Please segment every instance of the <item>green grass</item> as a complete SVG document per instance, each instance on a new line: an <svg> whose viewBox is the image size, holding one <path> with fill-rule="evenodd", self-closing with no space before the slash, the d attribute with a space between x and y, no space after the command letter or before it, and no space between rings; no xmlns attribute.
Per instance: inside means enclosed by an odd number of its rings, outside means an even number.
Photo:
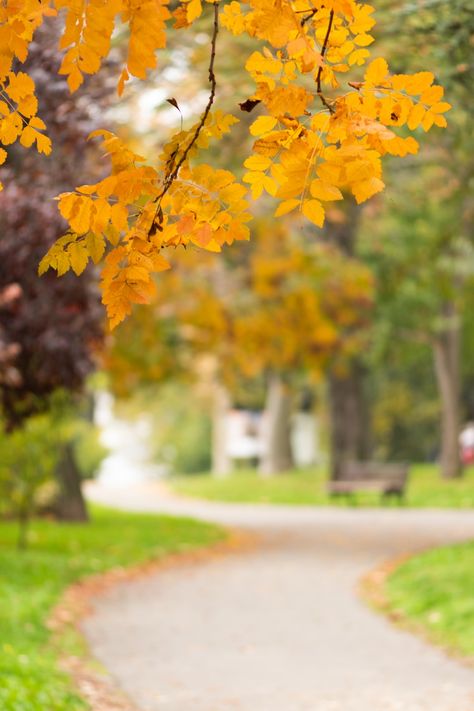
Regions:
<svg viewBox="0 0 474 711"><path fill-rule="evenodd" d="M266 479L260 478L255 471L239 471L227 478L215 478L208 474L177 477L171 481L172 488L178 493L186 496L214 500L233 502L250 502L280 504L311 505L348 505L346 497L329 497L326 491L326 476L323 469L307 471L296 471ZM413 507L445 507L466 508L474 506L474 468L469 469L463 478L452 481L442 481L436 467L432 465L415 465L411 469L405 505ZM380 497L375 494L360 494L356 496L353 503L360 505L379 505Z"/></svg>
<svg viewBox="0 0 474 711"><path fill-rule="evenodd" d="M405 618L418 624L426 631L431 639L450 648L455 651L474 659L474 542L436 549L412 558L398 568L387 580L385 592L391 609L402 613Z"/></svg>
<svg viewBox="0 0 474 711"><path fill-rule="evenodd" d="M58 670L57 652L49 643L50 634L46 626L48 615L66 587L81 578L122 566L128 566L162 557L168 553L189 550L214 543L224 537L223 530L215 526L186 519L158 516L129 514L94 507L92 523L85 525L59 524L55 522L34 521L30 534L30 548L24 552L18 552L15 547L17 531L14 524L0 522L0 711L78 711L87 708L75 693L68 678Z"/></svg>

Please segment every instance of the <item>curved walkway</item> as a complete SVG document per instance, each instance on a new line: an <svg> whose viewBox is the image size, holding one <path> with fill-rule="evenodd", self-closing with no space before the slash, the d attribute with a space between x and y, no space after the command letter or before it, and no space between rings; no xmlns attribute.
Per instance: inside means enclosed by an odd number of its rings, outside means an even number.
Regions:
<svg viewBox="0 0 474 711"><path fill-rule="evenodd" d="M141 710L154 711L474 711L474 673L417 638L390 625L383 617L371 612L356 596L358 578L385 559L427 547L474 537L474 512L386 509L299 508L205 503L173 499L156 486L122 490L92 486L87 493L92 500L131 510L189 515L257 532L260 541L255 548L214 559L199 565L188 564L166 569L146 579L121 584L97 601L95 613L83 626L93 652Z"/></svg>

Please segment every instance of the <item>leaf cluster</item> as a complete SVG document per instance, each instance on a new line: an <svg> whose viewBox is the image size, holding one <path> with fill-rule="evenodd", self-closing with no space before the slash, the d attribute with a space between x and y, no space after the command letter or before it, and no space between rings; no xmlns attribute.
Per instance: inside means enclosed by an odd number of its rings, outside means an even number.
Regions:
<svg viewBox="0 0 474 711"><path fill-rule="evenodd" d="M256 44L245 65L256 91L240 105L243 111L263 110L249 128L256 139L244 179L254 200L265 192L279 200L276 217L295 210L321 228L328 204L351 193L359 204L383 190L382 159L386 155L403 157L418 152L418 141L405 133L446 126L444 114L451 106L443 100L443 89L434 83L434 73L392 74L384 57L370 61L375 22L373 6L351 0L253 0L247 3L212 0L183 0L171 10L165 0L98 0L8 1L0 14L0 28L6 49L0 68L0 93L5 99L4 118L0 120L0 139L6 146L17 140L47 153L50 149L41 119L37 118L33 81L15 66L25 61L34 33L46 16L59 14L65 18L60 45L65 53L58 73L66 75L71 92L77 90L86 75L98 72L109 52L118 17L130 30L125 61L118 82L119 96L131 76L143 79L156 67L156 51L165 48L170 21L176 29L189 32L210 4L212 26L208 62L209 98L196 124L175 134L164 146L158 164L150 165L115 136L103 131L104 149L111 159L112 174L103 180L59 196L59 207L70 228L41 263L41 273L52 267L61 275L69 269L81 274L88 260L105 261L101 289L112 328L130 313L132 304L150 302L155 292L152 273L169 268L160 253L165 247L192 244L204 250L219 251L222 245L249 238L247 223L251 217L245 189L230 172L195 162L201 149L230 131L237 119L213 108L217 99L218 37L221 27L235 35L246 35ZM179 109L179 100L170 100Z"/></svg>

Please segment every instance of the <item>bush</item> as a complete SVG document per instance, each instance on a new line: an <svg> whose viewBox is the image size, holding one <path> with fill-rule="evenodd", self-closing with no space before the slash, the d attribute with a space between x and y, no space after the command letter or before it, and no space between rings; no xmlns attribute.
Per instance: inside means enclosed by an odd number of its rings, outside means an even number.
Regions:
<svg viewBox="0 0 474 711"><path fill-rule="evenodd" d="M2 513L14 516L19 522L18 546L23 548L26 543L26 533L29 520L38 505L42 489L53 480L55 468L57 464L59 447L56 437L53 433L49 417L43 414L26 419L22 427L9 434L4 433L0 439L0 487L2 494Z"/></svg>
<svg viewBox="0 0 474 711"><path fill-rule="evenodd" d="M94 477L98 470L103 459L107 456L108 450L100 441L99 432L96 427L87 421L78 419L72 423L73 432L72 436L74 456L77 465L82 479L90 479Z"/></svg>

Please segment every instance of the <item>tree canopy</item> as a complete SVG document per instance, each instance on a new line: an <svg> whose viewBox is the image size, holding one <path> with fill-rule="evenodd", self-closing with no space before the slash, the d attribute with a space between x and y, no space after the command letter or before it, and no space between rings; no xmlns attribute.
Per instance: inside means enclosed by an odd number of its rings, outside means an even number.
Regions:
<svg viewBox="0 0 474 711"><path fill-rule="evenodd" d="M72 93L83 83L85 75L97 73L109 53L117 17L128 29L128 47L118 81L119 96L132 76L144 80L157 66L157 51L165 47L170 31L187 32L204 12L211 15L207 70L210 90L202 114L193 126L184 127L164 143L159 159L150 163L114 134L105 130L94 131L90 137L100 139L113 168L106 178L59 194L59 210L69 227L40 263L40 274L53 267L60 276L70 269L80 275L91 258L96 264L106 258L101 281L103 298L112 328L130 312L132 304L149 302L156 289L152 274L170 268L162 249L191 243L205 250L220 251L223 245L248 238L252 209L245 186L230 172L199 161L200 151L229 132L239 119L218 109L219 32L222 28L235 35L247 34L254 48L244 66L255 84L255 92L239 101L241 111L261 111L249 129L255 140L252 154L244 160L247 171L243 178L255 200L265 192L277 199L276 217L295 210L318 227L324 224L326 205L351 193L359 204L384 189L381 159L384 155L404 156L418 152L418 143L411 133L421 125L426 132L433 126L446 127L445 113L450 107L430 70L409 74L392 74L384 57L371 58L374 7L350 0L252 0L248 3L215 1L186 0L171 9L165 0L95 0L89 3L84 0L7 0L0 10L1 59L0 64L0 141L7 146L17 142L47 154L53 149L44 121L40 118L33 79L22 67L35 32L47 16L59 14L64 26L59 46L65 51L59 73L65 75ZM179 112L179 98L169 97L169 103ZM1 149L0 161L7 157Z"/></svg>

